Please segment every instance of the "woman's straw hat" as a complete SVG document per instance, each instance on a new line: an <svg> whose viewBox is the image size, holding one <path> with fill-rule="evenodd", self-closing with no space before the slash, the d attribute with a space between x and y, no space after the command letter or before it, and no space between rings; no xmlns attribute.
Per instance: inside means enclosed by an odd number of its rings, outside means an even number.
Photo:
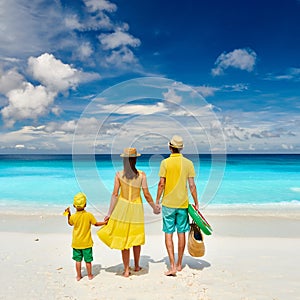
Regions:
<svg viewBox="0 0 300 300"><path fill-rule="evenodd" d="M79 193L74 196L74 203L73 201L74 207L79 208L84 208L86 204L86 195L83 193L81 192Z"/></svg>
<svg viewBox="0 0 300 300"><path fill-rule="evenodd" d="M174 148L182 149L184 147L183 145L183 141L182 137L178 135L174 135L169 143L169 147L170 146Z"/></svg>
<svg viewBox="0 0 300 300"><path fill-rule="evenodd" d="M142 155L139 152L138 154L136 148L124 148L123 153L119 156L124 157L137 157Z"/></svg>

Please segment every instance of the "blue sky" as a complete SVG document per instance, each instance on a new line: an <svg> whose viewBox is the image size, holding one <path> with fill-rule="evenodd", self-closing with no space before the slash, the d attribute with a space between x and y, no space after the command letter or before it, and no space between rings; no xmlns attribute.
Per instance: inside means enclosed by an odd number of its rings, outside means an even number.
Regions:
<svg viewBox="0 0 300 300"><path fill-rule="evenodd" d="M80 119L86 130L77 130L77 140L80 145L79 151L101 153L118 151L129 144L137 146L143 152L166 152L165 142L175 133L188 135L186 151L205 152L210 150L205 145L215 138L216 125L222 133L227 153L300 153L299 127L300 123L300 1L294 0L280 1L176 1L101 0L53 1L33 0L29 2L22 0L0 0L0 153L71 153L75 130ZM200 111L196 118L202 125L193 124L191 112L179 115L179 109L196 112L198 103L181 94L174 85L161 87L159 99L153 101L151 92L145 89L145 99L137 101L120 94L117 100L113 99L114 86L141 77L158 77L181 83L198 92L202 99L198 104ZM223 141L219 144L214 140L212 148L224 152ZM89 114L83 112L89 103L91 109ZM166 82L154 81L161 86Z"/></svg>

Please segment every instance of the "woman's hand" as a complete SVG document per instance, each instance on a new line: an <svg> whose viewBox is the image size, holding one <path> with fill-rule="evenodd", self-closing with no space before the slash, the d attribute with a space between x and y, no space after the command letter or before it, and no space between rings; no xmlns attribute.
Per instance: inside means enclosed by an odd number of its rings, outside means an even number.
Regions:
<svg viewBox="0 0 300 300"><path fill-rule="evenodd" d="M110 217L110 215L109 217L108 215L104 217L104 222L108 222L108 221Z"/></svg>
<svg viewBox="0 0 300 300"><path fill-rule="evenodd" d="M153 213L156 214L160 214L161 210L161 206L158 204L156 204L153 209Z"/></svg>

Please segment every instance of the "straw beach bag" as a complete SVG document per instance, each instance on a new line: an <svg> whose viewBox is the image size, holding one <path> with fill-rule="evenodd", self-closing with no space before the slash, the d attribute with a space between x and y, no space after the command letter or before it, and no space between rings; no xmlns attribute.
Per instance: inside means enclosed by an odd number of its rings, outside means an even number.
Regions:
<svg viewBox="0 0 300 300"><path fill-rule="evenodd" d="M203 236L199 227L193 222L194 223L190 224L190 229L188 237L188 251L191 256L196 257L200 257L204 255L205 253L205 246L203 240Z"/></svg>

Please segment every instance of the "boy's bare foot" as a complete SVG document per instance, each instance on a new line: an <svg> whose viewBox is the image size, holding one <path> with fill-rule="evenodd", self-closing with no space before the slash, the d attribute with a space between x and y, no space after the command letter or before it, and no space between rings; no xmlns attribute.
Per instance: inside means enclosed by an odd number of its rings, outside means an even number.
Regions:
<svg viewBox="0 0 300 300"><path fill-rule="evenodd" d="M78 281L80 281L82 278L82 276L77 276L76 279Z"/></svg>
<svg viewBox="0 0 300 300"><path fill-rule="evenodd" d="M88 275L88 279L91 280L95 277L92 275Z"/></svg>
<svg viewBox="0 0 300 300"><path fill-rule="evenodd" d="M165 276L176 276L176 268L175 270L171 269L172 270L169 270L163 274L167 275Z"/></svg>

